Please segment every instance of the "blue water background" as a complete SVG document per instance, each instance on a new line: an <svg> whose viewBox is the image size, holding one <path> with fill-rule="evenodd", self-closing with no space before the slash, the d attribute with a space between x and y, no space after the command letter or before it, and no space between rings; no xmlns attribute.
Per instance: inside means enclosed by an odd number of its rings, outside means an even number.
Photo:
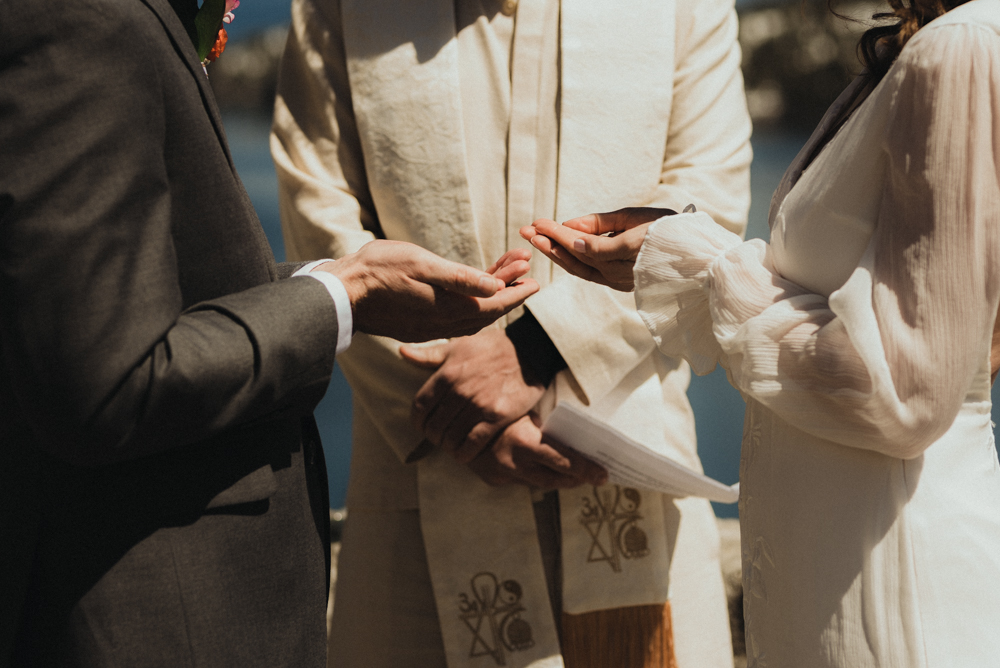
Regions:
<svg viewBox="0 0 1000 668"><path fill-rule="evenodd" d="M268 145L270 119L265 117L224 113L223 120L233 159L239 174L246 188L278 262L285 260L285 252L281 233L276 176ZM351 446L351 391L339 368L335 367L333 377L327 392L315 412L323 442L329 478L331 508L344 507L348 480Z"/></svg>
<svg viewBox="0 0 1000 668"><path fill-rule="evenodd" d="M241 0L241 4L234 12L234 21L226 26L229 39L233 41L238 41L252 36L275 25L282 25L290 23L290 0Z"/></svg>
<svg viewBox="0 0 1000 668"><path fill-rule="evenodd" d="M693 378L688 394L695 413L700 454L706 474L726 483L738 481L740 445L745 404L739 393L728 384L724 371L718 369L707 376ZM285 259L277 199L277 183L267 141L270 119L261 117L228 113L223 116L235 163L252 200L278 261ZM349 470L351 434L351 391L339 369L335 369L329 390L315 412L324 441L330 484L331 507L344 506ZM752 139L755 157L751 171L752 199L747 237L769 239L767 216L771 196L787 166L806 140L806 136L780 133L757 134ZM238 40L273 25L288 22L289 0L244 0L230 29L230 39ZM712 504L719 517L737 517L737 505ZM998 390L995 386L993 421L998 422ZM750 5L759 0L740 0L736 5Z"/></svg>

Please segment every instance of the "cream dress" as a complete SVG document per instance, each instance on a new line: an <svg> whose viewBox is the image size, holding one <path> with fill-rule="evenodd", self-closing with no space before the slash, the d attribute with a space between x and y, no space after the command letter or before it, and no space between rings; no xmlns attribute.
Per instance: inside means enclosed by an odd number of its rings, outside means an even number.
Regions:
<svg viewBox="0 0 1000 668"><path fill-rule="evenodd" d="M1000 0L973 0L929 24L910 41L894 66L804 172L794 164L771 206L771 245L758 240L743 243L699 212L662 219L652 226L635 268L639 310L664 353L684 356L700 374L721 363L748 402L742 452L740 509L748 660L751 668L1000 666L1000 472L991 427L989 348L1000 292Z"/></svg>

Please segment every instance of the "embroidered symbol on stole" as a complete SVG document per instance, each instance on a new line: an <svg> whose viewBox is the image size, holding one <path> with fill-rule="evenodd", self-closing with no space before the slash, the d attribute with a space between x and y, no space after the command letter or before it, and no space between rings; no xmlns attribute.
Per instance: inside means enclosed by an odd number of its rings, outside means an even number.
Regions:
<svg viewBox="0 0 1000 668"><path fill-rule="evenodd" d="M635 559L644 557L649 554L647 534L636 525L643 518L638 511L642 498L640 492L633 488L623 488L616 485L612 487L594 488L593 496L584 497L580 520L593 540L587 556L588 563L606 561L615 573L622 571L622 559Z"/></svg>
<svg viewBox="0 0 1000 668"><path fill-rule="evenodd" d="M483 572L474 576L470 582L473 600L465 592L459 595L460 617L472 633L473 637L469 657L492 656L497 666L505 666L507 653L528 649L534 645L531 626L519 616L525 609L520 602L523 594L521 585L511 578L500 583L493 573Z"/></svg>

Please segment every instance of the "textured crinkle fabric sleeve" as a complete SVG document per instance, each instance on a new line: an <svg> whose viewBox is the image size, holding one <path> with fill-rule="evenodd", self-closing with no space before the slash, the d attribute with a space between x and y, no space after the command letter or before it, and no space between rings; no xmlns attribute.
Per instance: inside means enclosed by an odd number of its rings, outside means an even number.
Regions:
<svg viewBox="0 0 1000 668"><path fill-rule="evenodd" d="M770 249L759 240L739 245L711 262L706 282L713 333L733 384L798 428L834 442L904 458L916 457L949 428L989 350L990 336L1000 294L998 263L1000 212L997 123L1000 116L1000 36L976 25L951 23L927 27L912 40L888 75L893 94L889 128L882 146L889 161L879 213L869 247L846 283L826 299L780 277L770 261ZM703 337L706 324L704 317L694 323L701 331L659 327L674 336ZM638 286L642 267L655 259L651 255L636 267Z"/></svg>
<svg viewBox="0 0 1000 668"><path fill-rule="evenodd" d="M687 359L695 373L703 375L713 370L720 359L722 351L712 332L712 322L709 307L708 271L713 262L728 250L741 244L740 237L716 224L707 214L699 212L661 218L650 227L635 266L636 303L640 315L661 351L668 355Z"/></svg>

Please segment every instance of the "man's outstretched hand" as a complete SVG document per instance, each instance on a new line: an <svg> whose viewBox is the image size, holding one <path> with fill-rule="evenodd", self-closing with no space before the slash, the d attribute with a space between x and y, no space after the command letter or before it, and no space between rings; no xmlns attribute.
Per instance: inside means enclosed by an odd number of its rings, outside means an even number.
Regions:
<svg viewBox="0 0 1000 668"><path fill-rule="evenodd" d="M518 280L528 272L530 252L524 249L507 252L495 265L485 272L444 259L418 246L403 242L378 240L366 244L357 252L318 267L313 271L327 271L341 279L351 301L355 331L391 337L403 341L413 342L473 334L521 304L540 288L532 279Z"/></svg>
<svg viewBox="0 0 1000 668"><path fill-rule="evenodd" d="M562 268L579 277L623 291L631 291L634 287L633 268L647 231L652 222L664 216L675 214L674 210L651 208L626 208L614 212L589 215L567 221L562 226L548 219L540 219L520 230L521 236Z"/></svg>

